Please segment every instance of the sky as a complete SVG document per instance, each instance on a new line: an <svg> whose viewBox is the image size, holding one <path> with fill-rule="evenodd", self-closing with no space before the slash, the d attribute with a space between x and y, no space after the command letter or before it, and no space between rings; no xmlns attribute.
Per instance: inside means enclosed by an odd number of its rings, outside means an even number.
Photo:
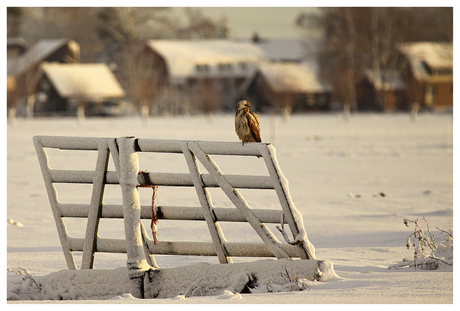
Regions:
<svg viewBox="0 0 460 311"><path fill-rule="evenodd" d="M295 21L299 14L303 12L313 13L318 11L318 8L304 7L199 7L205 16L218 20L225 14L232 31L232 37L241 38L251 38L256 31L262 37L304 37L305 33L300 28L295 26ZM184 11L180 6L174 8L178 16L185 16Z"/></svg>

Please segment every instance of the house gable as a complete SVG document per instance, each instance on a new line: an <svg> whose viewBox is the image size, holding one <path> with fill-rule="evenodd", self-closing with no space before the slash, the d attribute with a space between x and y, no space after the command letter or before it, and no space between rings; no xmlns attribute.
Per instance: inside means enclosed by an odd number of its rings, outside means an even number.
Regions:
<svg viewBox="0 0 460 311"><path fill-rule="evenodd" d="M97 101L106 98L120 98L124 96L124 92L120 85L106 64L67 64L47 63L42 66L43 71L49 80L53 85L60 96L64 98L81 97Z"/></svg>

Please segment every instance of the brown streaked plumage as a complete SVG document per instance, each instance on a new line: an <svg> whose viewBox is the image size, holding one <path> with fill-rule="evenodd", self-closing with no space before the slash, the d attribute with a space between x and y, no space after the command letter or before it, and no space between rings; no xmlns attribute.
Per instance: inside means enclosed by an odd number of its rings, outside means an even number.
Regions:
<svg viewBox="0 0 460 311"><path fill-rule="evenodd" d="M235 131L242 142L243 146L247 142L261 142L260 132L259 119L256 113L252 112L249 108L251 107L248 101L244 100L240 100L236 106L235 121Z"/></svg>

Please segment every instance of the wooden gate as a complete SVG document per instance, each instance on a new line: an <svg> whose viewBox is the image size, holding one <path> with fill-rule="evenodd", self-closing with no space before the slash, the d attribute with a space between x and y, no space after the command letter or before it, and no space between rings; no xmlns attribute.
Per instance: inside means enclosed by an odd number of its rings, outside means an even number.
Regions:
<svg viewBox="0 0 460 311"><path fill-rule="evenodd" d="M265 257L315 259L314 247L308 240L301 215L290 198L287 180L282 174L277 161L275 148L268 143L253 143L247 144L224 142L139 139L132 137L110 138L37 136L33 138L49 199L68 269L78 269L72 252L83 251L81 269L92 269L95 252L127 253L128 258L127 263L130 271L142 271L158 267L155 262L154 254L217 256L221 263L232 263L231 257ZM149 236L140 219L152 219L152 210L150 206L140 206L138 186L153 186L194 187L196 191L201 207L188 207L158 206L157 215L159 219L186 220L205 220L213 242L176 242L160 241L156 243ZM57 148L63 150L92 150L98 153L95 171L73 170L59 170L50 168L46 148ZM269 176L233 175L224 175L210 155L251 156L262 157L269 172ZM189 170L189 174L144 172L140 169L138 156L140 152L183 154ZM264 243L237 243L227 242L219 223L224 221L235 222L248 222L260 237ZM59 201L55 183L75 183L92 184L92 193L88 204L64 204ZM252 209L238 189L273 189L276 193L280 204L281 210L270 210ZM100 218L117 218L124 219L125 229L125 239L115 239L101 238L97 235ZM66 217L87 218L85 238L76 238L69 235L64 221ZM110 205L102 203L105 184L120 184L124 201L122 205ZM236 208L217 208L213 206L208 188L220 187ZM282 227L278 227L287 243L281 243L269 229L266 223L279 223ZM111 154L116 171L107 170ZM289 227L293 237L292 241L284 230L285 222ZM198 161L201 162L207 173L200 172Z"/></svg>

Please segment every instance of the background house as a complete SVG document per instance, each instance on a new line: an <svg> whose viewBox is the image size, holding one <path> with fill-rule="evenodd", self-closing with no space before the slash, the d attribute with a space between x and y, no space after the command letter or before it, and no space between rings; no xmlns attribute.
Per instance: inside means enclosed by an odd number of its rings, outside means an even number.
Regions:
<svg viewBox="0 0 460 311"><path fill-rule="evenodd" d="M34 110L34 106L37 100L38 83L41 76L40 65L44 62L74 63L79 61L80 49L78 43L72 40L64 39L48 39L39 41L26 50L22 50L22 47L27 48L23 43L19 49L16 41L15 48L11 47L11 52L7 58L7 74L10 78L9 81L14 81L14 92L9 93L10 98L8 102L13 100L16 102L11 102L7 109L15 109L23 102L26 108L25 114L32 115ZM12 50L20 51L13 54Z"/></svg>
<svg viewBox="0 0 460 311"><path fill-rule="evenodd" d="M27 50L28 46L27 42L21 38L7 38L7 59L13 59L20 56L21 55Z"/></svg>
<svg viewBox="0 0 460 311"><path fill-rule="evenodd" d="M194 109L199 109L209 112L216 110L233 110L237 99L240 97L239 91L241 86L247 79L252 77L257 65L260 61L266 60L266 56L260 48L250 43L231 40L149 40L142 54L144 59L154 59L152 67L156 69L152 75L151 80L161 87L155 100L159 109L182 109L184 113ZM182 103L182 107L175 107L177 102Z"/></svg>
<svg viewBox="0 0 460 311"><path fill-rule="evenodd" d="M386 70L380 73L370 70L365 70L363 77L358 83L356 92L357 102L357 109L360 111L384 111L409 110L406 91L404 82L398 72L394 71Z"/></svg>
<svg viewBox="0 0 460 311"><path fill-rule="evenodd" d="M12 56L7 58L8 68L8 74L16 76L18 79L32 71L36 72L39 65L43 62L48 62L71 63L79 62L80 56L80 50L79 45L76 41L60 38L62 39L47 39L39 41L26 50L16 56L17 57Z"/></svg>
<svg viewBox="0 0 460 311"><path fill-rule="evenodd" d="M405 81L410 102L422 108L441 109L452 109L453 105L453 42L418 42L416 43L407 43L401 44L397 47L406 60L406 65L403 71L403 77Z"/></svg>
<svg viewBox="0 0 460 311"><path fill-rule="evenodd" d="M283 63L263 62L258 65L258 70L253 79L242 93L251 103L257 111L281 111L288 114L292 112L300 111L327 110L329 107L331 96L331 87L319 80L317 66L311 62L305 62L301 64L293 63Z"/></svg>
<svg viewBox="0 0 460 311"><path fill-rule="evenodd" d="M41 115L76 115L79 108L85 110L87 115L107 115L116 114L116 111L110 111L108 108L115 110L120 99L124 97L125 93L116 79L106 64L70 64L46 63L41 66L42 71L42 75L39 81L39 89L38 102L35 107L35 113Z"/></svg>

